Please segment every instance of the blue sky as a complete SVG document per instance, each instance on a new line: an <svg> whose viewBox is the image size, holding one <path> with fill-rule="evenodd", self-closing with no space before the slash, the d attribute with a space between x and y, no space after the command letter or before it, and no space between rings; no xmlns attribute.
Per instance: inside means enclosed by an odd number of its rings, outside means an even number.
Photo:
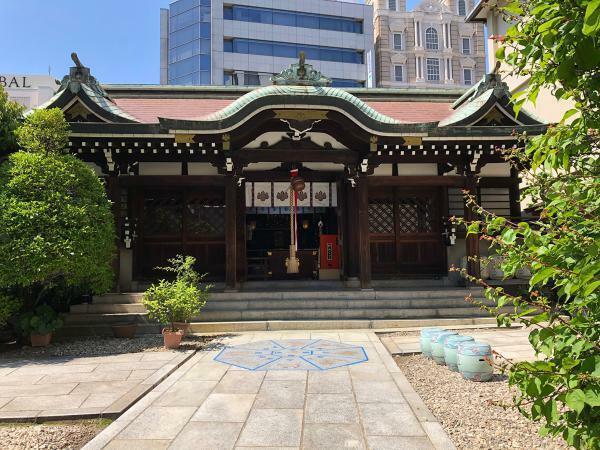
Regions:
<svg viewBox="0 0 600 450"><path fill-rule="evenodd" d="M70 53L75 50L84 64L92 69L93 75L103 83L148 83L155 84L159 82L159 9L169 5L170 0L0 0L0 31L3 41L0 52L0 73L47 74L50 66L52 75L59 79L66 74L71 64ZM408 0L408 9L412 8L419 0Z"/></svg>

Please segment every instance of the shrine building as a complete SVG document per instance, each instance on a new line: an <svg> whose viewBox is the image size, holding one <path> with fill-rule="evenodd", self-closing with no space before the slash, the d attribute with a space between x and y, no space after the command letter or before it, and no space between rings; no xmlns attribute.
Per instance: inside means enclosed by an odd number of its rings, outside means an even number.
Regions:
<svg viewBox="0 0 600 450"><path fill-rule="evenodd" d="M345 288L367 289L390 280L438 280L448 287L461 283L459 275L448 270L464 261L464 257L488 252L476 235L465 239L465 232L450 223L451 216L475 217L464 203L463 190L469 190L490 212L520 220L519 173L504 160L503 151L517 145L518 133L542 134L546 126L527 112L514 113L507 88L498 75L490 73L468 90L332 88L330 79L313 69L301 55L300 61L272 78L273 85L253 88L225 86L103 85L77 60L55 96L41 107L62 109L71 127L69 149L105 179L109 197L113 201L119 248L115 269L119 291L137 291L162 275L154 269L179 253L196 257L198 269L227 290L243 289L247 282L294 279L300 282L335 281ZM479 274L479 264L468 262L468 271ZM293 270L288 267L294 257L298 263ZM295 181L297 189L290 189L291 175Z"/></svg>

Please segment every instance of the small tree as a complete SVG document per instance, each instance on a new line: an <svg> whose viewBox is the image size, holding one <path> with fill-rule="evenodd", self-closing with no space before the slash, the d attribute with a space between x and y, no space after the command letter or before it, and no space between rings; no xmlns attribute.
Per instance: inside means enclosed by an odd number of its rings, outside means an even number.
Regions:
<svg viewBox="0 0 600 450"><path fill-rule="evenodd" d="M30 305L37 303L49 289L57 285L73 287L86 286L89 293L103 293L111 287L115 232L111 207L102 184L92 170L84 163L73 156L64 153L68 137L65 131L68 127L60 110L39 110L28 116L24 124L17 132L20 144L25 150L11 155L6 163L0 165L0 289L14 291Z"/></svg>
<svg viewBox="0 0 600 450"><path fill-rule="evenodd" d="M38 153L48 155L66 154L69 135L69 127L61 110L57 108L51 109L41 109L28 116L26 120L16 131L19 146L25 151L32 153Z"/></svg>
<svg viewBox="0 0 600 450"><path fill-rule="evenodd" d="M158 284L154 284L145 292L143 302L148 311L149 317L163 324L169 324L172 332L177 332L175 322L184 322L198 314L205 304L208 298L208 293L212 286L208 285L202 286L201 282L204 276L195 271L193 267L196 261L194 257L177 255L179 256L168 260L170 266L157 268L175 274L176 279L172 281L160 280Z"/></svg>
<svg viewBox="0 0 600 450"><path fill-rule="evenodd" d="M0 154L5 153L7 154L17 150L17 144L15 132L21 120L24 109L22 106L15 102L9 100L7 95L2 86L0 86Z"/></svg>
<svg viewBox="0 0 600 450"><path fill-rule="evenodd" d="M519 167L528 167L521 173L528 186L525 192L542 213L534 224L516 223L488 212L475 203L474 197L468 196L469 203L483 218L468 224L468 234L480 234L503 258L502 270L510 277L520 268L530 267L532 274L527 292L522 295L515 295L470 277L486 287L486 297L495 300L498 324L509 324L515 319L533 327L529 339L540 359L534 362L504 363L501 368L509 373L509 383L517 387L516 406L526 417L541 424L541 434L561 435L569 444L579 448L600 448L600 139L598 131L600 127L600 0L565 1L561 0L510 1L502 11L507 21L514 23L505 36L498 38L504 43L497 56L509 63L517 75L529 77L528 89L515 102L517 109L527 100L535 103L541 89L549 89L557 99L572 101L575 106L565 114L560 123L550 127L545 135L532 138L520 136L527 144L506 156ZM498 307L514 305L512 314L498 314Z"/></svg>

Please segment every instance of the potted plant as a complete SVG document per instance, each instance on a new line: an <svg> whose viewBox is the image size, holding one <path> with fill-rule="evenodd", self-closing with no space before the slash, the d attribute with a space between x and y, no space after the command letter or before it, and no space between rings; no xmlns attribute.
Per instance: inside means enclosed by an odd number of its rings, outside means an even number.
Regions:
<svg viewBox="0 0 600 450"><path fill-rule="evenodd" d="M49 345L53 332L63 325L63 321L57 313L49 306L44 304L37 307L33 312L29 312L23 315L20 320L21 329L24 335L29 335L32 347L40 347Z"/></svg>
<svg viewBox="0 0 600 450"><path fill-rule="evenodd" d="M137 323L121 323L119 324L115 324L111 326L114 337L118 338L133 339L136 333L137 329Z"/></svg>
<svg viewBox="0 0 600 450"><path fill-rule="evenodd" d="M151 319L156 320L163 324L169 324L162 330L164 341L165 348L178 348L184 335L184 329L190 319L199 313L206 302L211 285L200 286L204 275L198 274L193 268L196 259L190 256L179 256L168 260L171 266L158 268L175 274L175 280L160 280L157 284L153 284L144 294L143 302Z"/></svg>

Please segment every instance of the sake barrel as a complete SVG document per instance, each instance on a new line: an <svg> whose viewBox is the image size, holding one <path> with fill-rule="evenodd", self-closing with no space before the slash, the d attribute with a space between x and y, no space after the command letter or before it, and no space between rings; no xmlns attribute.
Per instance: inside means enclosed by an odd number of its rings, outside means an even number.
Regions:
<svg viewBox="0 0 600 450"><path fill-rule="evenodd" d="M487 362L486 358L492 361L493 358L490 345L480 342L474 341L460 344L457 348L457 362L459 371L465 379L473 381L488 381L492 378L493 372L493 367Z"/></svg>
<svg viewBox="0 0 600 450"><path fill-rule="evenodd" d="M423 355L431 359L431 341L430 341L432 334L437 333L445 332L448 330L432 327L428 327L430 328L425 328L421 330L420 337L420 348Z"/></svg>
<svg viewBox="0 0 600 450"><path fill-rule="evenodd" d="M453 336L457 336L456 332L447 331L441 333L433 334L431 338L431 351L432 357L437 364L443 365L445 364L444 345L447 339Z"/></svg>
<svg viewBox="0 0 600 450"><path fill-rule="evenodd" d="M470 336L460 335L456 335L454 336L449 336L446 340L444 344L444 356L445 362L449 369L453 371L458 372L457 358L457 348L459 344L470 342L474 342L474 338Z"/></svg>
<svg viewBox="0 0 600 450"><path fill-rule="evenodd" d="M520 279L530 279L532 275L531 272L530 268L528 266L524 266L516 270L515 274L515 278Z"/></svg>
<svg viewBox="0 0 600 450"><path fill-rule="evenodd" d="M490 278L494 280L500 280L504 279L504 273L501 267L502 261L502 257L498 255L490 257L489 270L490 274Z"/></svg>

